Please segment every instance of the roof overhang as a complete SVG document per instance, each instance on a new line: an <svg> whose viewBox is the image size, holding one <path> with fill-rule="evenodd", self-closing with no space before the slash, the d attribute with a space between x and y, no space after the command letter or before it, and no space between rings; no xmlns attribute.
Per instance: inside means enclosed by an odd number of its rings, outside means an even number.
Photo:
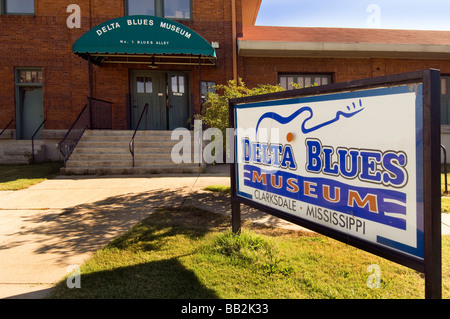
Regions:
<svg viewBox="0 0 450 319"><path fill-rule="evenodd" d="M336 57L359 58L394 58L429 59L450 59L450 45L432 45L410 44L394 44L372 43L347 43L325 42L294 42L272 41L255 41L238 39L238 48L239 56L248 57Z"/></svg>
<svg viewBox="0 0 450 319"><path fill-rule="evenodd" d="M202 37L198 33L183 25L174 21L158 17L140 15L138 16L126 16L107 21L91 29L78 39L73 45L74 53L99 65L103 63L144 63L153 65L164 64L177 64L188 65L192 64L215 65L216 55L214 48Z"/></svg>

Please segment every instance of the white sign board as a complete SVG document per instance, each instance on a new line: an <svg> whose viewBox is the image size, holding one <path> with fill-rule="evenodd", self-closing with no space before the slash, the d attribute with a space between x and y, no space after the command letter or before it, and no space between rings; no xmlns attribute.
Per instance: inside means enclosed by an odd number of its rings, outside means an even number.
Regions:
<svg viewBox="0 0 450 319"><path fill-rule="evenodd" d="M236 196L282 213L292 219L332 231L422 260L424 256L423 176L422 172L423 152L423 83L401 85L259 102L241 103L234 104L235 144L235 164Z"/></svg>

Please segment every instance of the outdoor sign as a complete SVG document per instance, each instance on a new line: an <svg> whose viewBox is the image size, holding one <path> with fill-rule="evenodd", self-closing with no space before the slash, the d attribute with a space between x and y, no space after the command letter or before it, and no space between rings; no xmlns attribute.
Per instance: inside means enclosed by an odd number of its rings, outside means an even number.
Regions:
<svg viewBox="0 0 450 319"><path fill-rule="evenodd" d="M91 29L78 39L73 45L73 52L83 57L89 54L93 55L102 54L124 54L137 55L141 54L154 55L180 55L203 56L216 58L216 54L214 48L200 35L186 26L171 20L159 17L142 15L135 15L116 18L105 22Z"/></svg>
<svg viewBox="0 0 450 319"><path fill-rule="evenodd" d="M427 255L427 218L432 215L429 178L431 170L440 170L440 162L435 162L436 166L430 166L430 156L437 146L438 154L432 155L439 160L439 132L430 143L432 123L439 127L439 104L431 105L432 76L440 72L430 70L391 77L278 93L270 95L232 100L230 104L231 119L235 129L235 162L232 168L233 202L244 203L295 223L393 260L418 270L425 271ZM440 179L435 188L440 192ZM428 113L437 115L432 120Z"/></svg>

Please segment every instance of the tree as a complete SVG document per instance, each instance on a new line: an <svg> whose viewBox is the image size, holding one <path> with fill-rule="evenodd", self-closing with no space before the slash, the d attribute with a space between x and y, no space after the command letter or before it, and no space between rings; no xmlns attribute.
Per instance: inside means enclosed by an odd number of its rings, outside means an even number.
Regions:
<svg viewBox="0 0 450 319"><path fill-rule="evenodd" d="M286 90L279 85L260 85L252 89L246 87L245 83L239 78L237 83L233 80L229 81L226 85L215 85L216 92L221 92L221 94L217 93L207 93L206 100L202 113L196 116L196 120L202 120L202 123L210 127L219 128L226 137L225 132L228 127L228 116L229 100L231 99L257 95L278 92Z"/></svg>

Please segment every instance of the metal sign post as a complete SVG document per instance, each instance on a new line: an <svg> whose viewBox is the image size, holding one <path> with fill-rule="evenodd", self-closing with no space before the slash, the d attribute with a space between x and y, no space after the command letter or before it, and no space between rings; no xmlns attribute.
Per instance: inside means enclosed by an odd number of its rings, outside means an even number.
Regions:
<svg viewBox="0 0 450 319"><path fill-rule="evenodd" d="M304 227L424 273L426 298L441 298L441 227L440 187L440 72L435 69L416 72L262 95L230 100L229 113L230 126L235 129L235 159L231 167L232 209L232 227L234 232L239 232L241 227L240 204L245 204Z"/></svg>

